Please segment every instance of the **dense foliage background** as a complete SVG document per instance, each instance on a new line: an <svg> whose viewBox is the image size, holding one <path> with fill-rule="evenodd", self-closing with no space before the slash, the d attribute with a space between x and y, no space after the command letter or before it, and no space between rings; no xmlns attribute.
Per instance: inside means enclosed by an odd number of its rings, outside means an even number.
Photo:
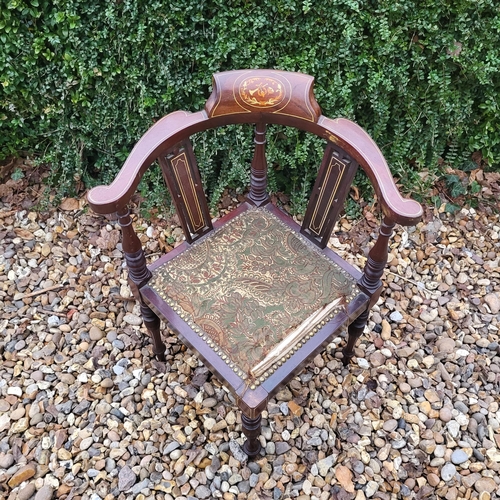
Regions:
<svg viewBox="0 0 500 500"><path fill-rule="evenodd" d="M149 0L0 0L0 159L18 153L35 154L52 165L52 180L65 190L81 178L88 184L108 181L121 165L132 145L157 118L175 109L199 110L209 94L212 72L231 69L266 67L310 73L316 77L316 95L325 115L350 117L370 132L407 188L417 191L446 163L458 167L477 150L492 168L498 168L500 157L499 69L500 65L500 14L496 0L270 0L266 2L238 0L172 0L168 2ZM247 180L244 162L251 156L251 145L245 143L249 131L230 128L210 137L195 138L209 190L217 195L226 184L243 185ZM275 167L275 187L295 190L298 205L317 164L317 143L287 131L274 129L270 139L270 160ZM283 163L291 164L291 174L279 175ZM280 154L275 147L277 140L286 146Z"/></svg>

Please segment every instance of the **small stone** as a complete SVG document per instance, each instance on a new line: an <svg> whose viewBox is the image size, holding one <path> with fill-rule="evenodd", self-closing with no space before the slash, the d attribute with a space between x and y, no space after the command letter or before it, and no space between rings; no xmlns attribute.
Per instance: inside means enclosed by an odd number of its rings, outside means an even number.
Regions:
<svg viewBox="0 0 500 500"><path fill-rule="evenodd" d="M385 364L386 359L384 355L379 351L375 351L370 357L370 362L372 366L376 368L381 366Z"/></svg>
<svg viewBox="0 0 500 500"><path fill-rule="evenodd" d="M457 401L454 406L457 410L466 415L466 413L467 415L469 410L468 408L463 402L459 401Z"/></svg>
<svg viewBox="0 0 500 500"><path fill-rule="evenodd" d="M23 482L29 479L34 476L36 472L36 468L33 464L29 464L19 469L8 481L8 485L12 488L14 488Z"/></svg>
<svg viewBox="0 0 500 500"><path fill-rule="evenodd" d="M441 401L441 398L436 391L432 389L429 389L424 392L424 395L427 401L429 401L431 403L436 403Z"/></svg>
<svg viewBox="0 0 500 500"><path fill-rule="evenodd" d="M430 486L435 487L439 484L440 480L439 476L433 473L429 473L427 477L428 483L429 481Z"/></svg>
<svg viewBox="0 0 500 500"><path fill-rule="evenodd" d="M398 424L397 420L395 419L389 419L383 423L383 427L384 431L389 432L389 433L393 431L397 428Z"/></svg>
<svg viewBox="0 0 500 500"><path fill-rule="evenodd" d="M82 440L80 444L80 449L83 450L87 450L93 443L93 437L91 436Z"/></svg>
<svg viewBox="0 0 500 500"><path fill-rule="evenodd" d="M460 432L460 427L459 423L455 420L450 420L447 424L446 426L452 438L457 438Z"/></svg>
<svg viewBox="0 0 500 500"><path fill-rule="evenodd" d="M35 496L35 500L48 500L52 499L53 493L54 491L52 487L48 485L44 485L38 491Z"/></svg>
<svg viewBox="0 0 500 500"><path fill-rule="evenodd" d="M337 455L331 455L317 462L317 466L319 474L323 477L326 477L332 468L336 460Z"/></svg>
<svg viewBox="0 0 500 500"><path fill-rule="evenodd" d="M277 455L282 455L288 452L291 448L291 447L288 443L279 441L275 443L275 450Z"/></svg>
<svg viewBox="0 0 500 500"><path fill-rule="evenodd" d="M402 382L399 386L400 390L405 394L406 394L410 393L412 388L411 387L408 383L404 382Z"/></svg>
<svg viewBox="0 0 500 500"><path fill-rule="evenodd" d="M367 360L363 358L357 358L357 363L360 368L365 369L369 369L370 367L370 366Z"/></svg>
<svg viewBox="0 0 500 500"><path fill-rule="evenodd" d="M231 439L229 444L230 450L234 458L241 463L246 463L248 457L243 451L240 446L238 442L233 439Z"/></svg>
<svg viewBox="0 0 500 500"><path fill-rule="evenodd" d="M323 413L318 413L318 414L314 416L312 424L313 427L320 428L326 423L326 419Z"/></svg>
<svg viewBox="0 0 500 500"><path fill-rule="evenodd" d="M92 326L89 331L89 336L92 341L97 341L101 340L104 336L104 332L96 326Z"/></svg>
<svg viewBox="0 0 500 500"><path fill-rule="evenodd" d="M196 497L200 499L205 499L211 497L211 491L207 486L203 485L200 485L196 488L195 493Z"/></svg>
<svg viewBox="0 0 500 500"><path fill-rule="evenodd" d="M377 492L379 488L379 484L377 482L373 481L369 481L366 486L365 493L366 497L370 498L371 497Z"/></svg>
<svg viewBox="0 0 500 500"><path fill-rule="evenodd" d="M16 421L23 417L25 414L25 408L22 406L20 406L10 413L10 416L11 420Z"/></svg>
<svg viewBox="0 0 500 500"><path fill-rule="evenodd" d="M390 324L387 320L383 319L381 325L382 325L381 338L384 340L389 340L391 336L391 328Z"/></svg>
<svg viewBox="0 0 500 500"><path fill-rule="evenodd" d="M420 319L426 323L430 323L436 319L438 315L438 309L425 309L420 315Z"/></svg>
<svg viewBox="0 0 500 500"><path fill-rule="evenodd" d="M451 459L454 465L459 465L467 461L469 457L467 455L463 450L455 450L452 454Z"/></svg>
<svg viewBox="0 0 500 500"><path fill-rule="evenodd" d="M286 387L280 391L276 394L276 399L279 401L284 401L288 402L292 400L293 396L289 389Z"/></svg>
<svg viewBox="0 0 500 500"><path fill-rule="evenodd" d="M311 493L312 486L311 482L307 479L306 479L303 484L302 488L303 492L307 495L310 495Z"/></svg>
<svg viewBox="0 0 500 500"><path fill-rule="evenodd" d="M477 481L474 485L474 487L478 493L480 493L484 492L491 493L496 490L497 486L495 480L489 477L483 477Z"/></svg>
<svg viewBox="0 0 500 500"><path fill-rule="evenodd" d="M409 346L404 346L406 347L402 347L397 350L397 355L402 359L406 359L410 358L413 354L415 350L414 348Z"/></svg>
<svg viewBox="0 0 500 500"><path fill-rule="evenodd" d="M258 484L259 476L258 474L252 473L249 478L249 484L251 488L253 488Z"/></svg>
<svg viewBox="0 0 500 500"><path fill-rule="evenodd" d="M457 471L456 470L456 466L451 463L446 463L441 470L441 477L443 481L447 482L454 478L455 475Z"/></svg>
<svg viewBox="0 0 500 500"><path fill-rule="evenodd" d="M441 408L439 412L439 416L440 420L446 423L450 421L452 418L452 409L446 406L442 408Z"/></svg>
<svg viewBox="0 0 500 500"><path fill-rule="evenodd" d="M123 321L133 326L140 326L142 323L142 318L137 316L133 314L128 313L123 317Z"/></svg>
<svg viewBox="0 0 500 500"><path fill-rule="evenodd" d="M16 500L27 500L31 498L35 493L36 492L36 488L34 482L32 482L21 488L17 494Z"/></svg>
<svg viewBox="0 0 500 500"><path fill-rule="evenodd" d="M209 430L208 431L212 430L216 423L216 420L213 418L206 418L203 424L205 429Z"/></svg>
<svg viewBox="0 0 500 500"><path fill-rule="evenodd" d="M403 315L398 311L393 311L390 315L390 319L395 322L400 322L402 319L403 321Z"/></svg>
<svg viewBox="0 0 500 500"><path fill-rule="evenodd" d="M490 293L486 295L485 295L483 300L488 306L492 314L498 314L500 311L500 295L496 293Z"/></svg>
<svg viewBox="0 0 500 500"><path fill-rule="evenodd" d="M2 454L4 453L0 454L0 469L7 469L11 467L14 463L14 456L11 454Z"/></svg>
<svg viewBox="0 0 500 500"><path fill-rule="evenodd" d="M304 410L302 406L299 405L292 400L293 401L289 401L288 404L289 409L294 416L299 417L301 416Z"/></svg>
<svg viewBox="0 0 500 500"><path fill-rule="evenodd" d="M118 489L121 491L125 491L130 489L135 483L137 479L136 475L128 465L125 465L120 471L118 475Z"/></svg>
<svg viewBox="0 0 500 500"><path fill-rule="evenodd" d="M12 386L7 388L7 394L9 395L13 395L19 397L23 396L22 395L22 387Z"/></svg>
<svg viewBox="0 0 500 500"><path fill-rule="evenodd" d="M442 338L440 338L436 343L437 351L441 353L452 353L455 349L456 345L454 340L450 338L446 337Z"/></svg>

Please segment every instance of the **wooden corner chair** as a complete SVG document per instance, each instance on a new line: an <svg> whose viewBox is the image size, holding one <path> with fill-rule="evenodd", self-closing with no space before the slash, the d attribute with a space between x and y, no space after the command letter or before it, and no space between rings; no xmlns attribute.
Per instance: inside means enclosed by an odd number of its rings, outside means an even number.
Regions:
<svg viewBox="0 0 500 500"><path fill-rule="evenodd" d="M88 201L94 211L101 214L117 213L122 232L124 252L132 291L140 306L144 322L153 339L154 353L160 361L165 359L165 349L160 332L161 317L232 392L242 412L243 433L247 436L243 449L251 457L260 452L261 413L270 398L325 346L339 329L348 327L348 341L343 350L344 364L350 360L356 342L365 327L370 309L378 299L382 288L381 277L387 261L389 239L395 224L412 225L421 220L422 208L416 201L402 198L380 150L363 129L347 119L330 119L323 116L313 94L313 77L303 74L271 70L242 70L214 74L213 91L203 110L195 113L179 111L167 115L152 126L139 141L111 185L96 187L89 192ZM212 223L189 136L225 124L255 123L255 148L251 168L251 186L246 201L226 216ZM297 225L290 217L270 203L267 189L265 145L266 124L278 124L295 127L327 139L327 145L302 225ZM134 231L127 206L144 173L156 159L159 163L185 234L185 242L147 267L140 241ZM372 182L384 216L377 241L370 251L364 271L360 273L326 246L341 208L359 164Z"/></svg>

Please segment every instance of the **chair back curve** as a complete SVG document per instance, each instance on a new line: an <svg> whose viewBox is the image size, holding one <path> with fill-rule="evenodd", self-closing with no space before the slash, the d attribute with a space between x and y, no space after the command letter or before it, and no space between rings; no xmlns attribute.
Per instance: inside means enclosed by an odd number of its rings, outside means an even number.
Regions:
<svg viewBox="0 0 500 500"><path fill-rule="evenodd" d="M400 224L411 225L420 219L423 210L417 202L401 197L383 155L368 134L356 124L343 118L333 120L323 116L313 93L314 77L305 74L275 70L250 69L224 72L213 74L213 88L203 110L195 113L177 111L166 116L153 125L137 143L114 182L108 186L98 186L88 193L89 205L98 213L106 214L122 211L134 193L144 172L157 159L181 221L187 241L192 242L212 230L208 208L190 139L191 134L225 125L248 123L255 124L255 151L251 166L251 182L248 200L258 206L268 202L267 187L267 163L265 154L266 124L278 124L297 128L325 138L327 145L307 208L301 232L319 247L325 247L359 165L363 168L371 180L385 216Z"/></svg>

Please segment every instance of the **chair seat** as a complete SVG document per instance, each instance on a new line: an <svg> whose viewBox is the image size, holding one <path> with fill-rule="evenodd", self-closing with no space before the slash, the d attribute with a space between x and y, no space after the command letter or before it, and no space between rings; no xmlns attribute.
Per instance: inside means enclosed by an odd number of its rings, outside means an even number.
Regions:
<svg viewBox="0 0 500 500"><path fill-rule="evenodd" d="M271 373L277 362L297 349L305 339L331 319L359 293L356 282L351 275L300 234L292 229L266 208L252 208L235 217L228 223L197 242L175 257L156 268L148 286L170 306L225 362L241 378L259 379Z"/></svg>

